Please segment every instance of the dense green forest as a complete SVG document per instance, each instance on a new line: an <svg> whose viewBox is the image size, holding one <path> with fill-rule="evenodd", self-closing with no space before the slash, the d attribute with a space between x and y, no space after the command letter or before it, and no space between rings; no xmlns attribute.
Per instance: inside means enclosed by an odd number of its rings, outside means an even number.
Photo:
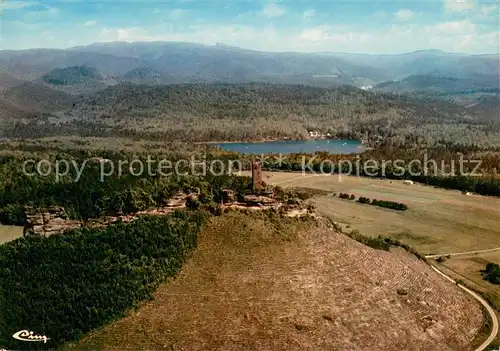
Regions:
<svg viewBox="0 0 500 351"><path fill-rule="evenodd" d="M143 217L128 224L116 224L104 229L74 229L63 235L22 238L0 246L0 337L0 345L12 349L52 349L68 341L75 340L91 330L122 316L126 311L152 295L158 285L167 278L177 274L190 252L197 245L197 236L206 219L204 212L186 212L182 211L163 217ZM28 328L51 339L46 343L28 343L15 340L10 336L22 328Z"/></svg>
<svg viewBox="0 0 500 351"><path fill-rule="evenodd" d="M26 206L44 207L52 205L63 206L71 219L87 219L105 216L134 213L138 211L164 206L173 195L180 191L188 193L196 192L199 196L198 202L192 204L196 209L203 208L212 212L217 212L218 208L217 204L222 200L222 189L227 188L235 190L237 194L247 192L251 189L250 178L226 174L212 175L210 171L203 175L189 174L193 169L185 164L178 172L166 177L160 174L136 173L134 167L123 167L121 174L117 171L103 178L101 162L91 161L98 155L113 161L117 164L127 159L129 165L134 160L141 160L145 165L148 161L145 155L124 154L117 152L104 152L90 153L88 158L70 152L46 154L44 159L53 164L62 158L83 167L81 173L74 167L64 176L58 179L54 169L48 176L37 173L34 163L24 168L26 155L0 155L0 223L9 224L23 224L22 209ZM155 154L153 160L162 160L161 155ZM35 160L41 159L39 154Z"/></svg>
<svg viewBox="0 0 500 351"><path fill-rule="evenodd" d="M393 145L408 144L417 145L424 143L432 147L448 143L465 146L477 146L483 148L500 148L500 128L497 109L479 111L439 99L421 99L407 95L365 91L352 87L321 88L308 86L251 84L239 85L180 85L156 86L121 84L78 99L66 99L73 102L60 111L55 111L29 118L10 119L1 131L0 136L28 138L65 135L138 138L164 141L257 140L290 138L301 139L309 137L308 132L313 130L339 137L364 139L373 143L383 140Z"/></svg>

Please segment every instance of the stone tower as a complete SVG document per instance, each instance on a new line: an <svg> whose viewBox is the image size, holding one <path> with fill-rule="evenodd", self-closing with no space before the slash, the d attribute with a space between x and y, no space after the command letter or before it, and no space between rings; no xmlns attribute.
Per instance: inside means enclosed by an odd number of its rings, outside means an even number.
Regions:
<svg viewBox="0 0 500 351"><path fill-rule="evenodd" d="M262 189L262 182L263 184L262 177L262 162L253 160L252 163L252 179L253 191L261 191Z"/></svg>

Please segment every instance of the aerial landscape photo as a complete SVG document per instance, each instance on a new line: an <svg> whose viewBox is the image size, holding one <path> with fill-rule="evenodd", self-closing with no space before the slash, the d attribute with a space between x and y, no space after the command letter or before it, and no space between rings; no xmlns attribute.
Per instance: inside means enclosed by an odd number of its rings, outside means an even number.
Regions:
<svg viewBox="0 0 500 351"><path fill-rule="evenodd" d="M500 351L500 3L495 0L350 1L206 0L4 0L0 2L0 351L28 350L103 351L209 350L444 351Z"/></svg>

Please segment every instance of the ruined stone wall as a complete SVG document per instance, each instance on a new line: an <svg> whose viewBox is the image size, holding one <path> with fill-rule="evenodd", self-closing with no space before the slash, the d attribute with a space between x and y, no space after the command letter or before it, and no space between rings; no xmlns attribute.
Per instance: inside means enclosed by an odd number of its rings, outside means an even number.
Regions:
<svg viewBox="0 0 500 351"><path fill-rule="evenodd" d="M83 226L83 222L79 221L70 220L64 208L59 206L54 206L43 209L39 209L28 207L25 209L27 221L24 230L24 236L34 235L49 236L54 234L58 234L68 229L70 229Z"/></svg>

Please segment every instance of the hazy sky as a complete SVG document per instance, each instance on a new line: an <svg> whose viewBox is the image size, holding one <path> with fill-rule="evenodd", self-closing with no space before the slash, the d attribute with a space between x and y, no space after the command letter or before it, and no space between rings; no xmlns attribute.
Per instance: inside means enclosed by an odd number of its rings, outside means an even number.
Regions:
<svg viewBox="0 0 500 351"><path fill-rule="evenodd" d="M496 0L482 1L439 1L435 0L409 1L325 1L195 1L191 0L171 1L118 1L114 0L94 1L61 0L57 1L24 1L8 0L0 5L2 12L2 34L0 49L53 48L62 48L106 41L185 41L209 44L221 43L252 49L272 51L323 51L365 53L398 53L426 49L439 49L452 52L483 53L499 53L499 4Z"/></svg>

